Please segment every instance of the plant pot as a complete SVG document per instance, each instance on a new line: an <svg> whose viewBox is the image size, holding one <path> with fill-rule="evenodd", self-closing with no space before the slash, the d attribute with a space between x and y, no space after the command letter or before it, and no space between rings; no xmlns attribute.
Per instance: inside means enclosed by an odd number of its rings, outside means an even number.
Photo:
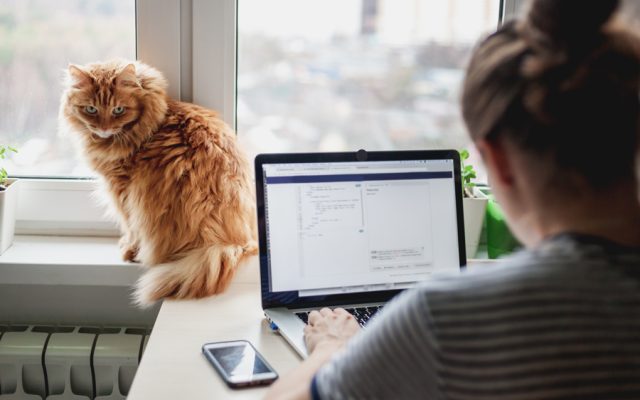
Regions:
<svg viewBox="0 0 640 400"><path fill-rule="evenodd" d="M477 252L480 238L485 217L488 199L485 195L476 188L474 191L474 198L463 198L463 205L465 237L467 259L468 258L474 258Z"/></svg>
<svg viewBox="0 0 640 400"><path fill-rule="evenodd" d="M15 224L17 209L19 190L19 181L14 179L6 179L7 186L5 190L0 192L0 254L4 253L13 243L15 232Z"/></svg>

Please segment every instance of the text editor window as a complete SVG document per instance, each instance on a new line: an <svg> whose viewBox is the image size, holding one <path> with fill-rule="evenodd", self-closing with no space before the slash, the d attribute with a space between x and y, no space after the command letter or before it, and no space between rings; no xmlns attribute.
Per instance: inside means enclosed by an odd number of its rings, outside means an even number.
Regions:
<svg viewBox="0 0 640 400"><path fill-rule="evenodd" d="M437 271L459 269L456 205L452 161L430 162L416 161L415 165L395 164L362 170L360 164L342 163L341 169L327 170L322 167L294 172L286 168L279 170L272 166L265 166L267 228L272 291L300 291L300 295L403 288L422 280Z"/></svg>

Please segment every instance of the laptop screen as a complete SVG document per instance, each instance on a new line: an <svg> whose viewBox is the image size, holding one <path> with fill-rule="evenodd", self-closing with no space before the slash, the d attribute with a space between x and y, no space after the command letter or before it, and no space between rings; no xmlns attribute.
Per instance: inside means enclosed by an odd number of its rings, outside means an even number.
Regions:
<svg viewBox="0 0 640 400"><path fill-rule="evenodd" d="M263 174L267 252L271 292L297 292L298 297L394 290L409 288L435 272L460 270L460 263L454 172L454 160L421 160L262 164Z"/></svg>

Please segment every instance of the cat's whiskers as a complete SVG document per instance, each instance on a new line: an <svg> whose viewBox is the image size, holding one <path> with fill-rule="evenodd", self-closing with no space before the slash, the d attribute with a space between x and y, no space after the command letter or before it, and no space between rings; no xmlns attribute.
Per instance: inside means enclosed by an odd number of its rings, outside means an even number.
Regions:
<svg viewBox="0 0 640 400"><path fill-rule="evenodd" d="M114 134L112 137L114 144L123 145L124 145L124 142L120 134Z"/></svg>
<svg viewBox="0 0 640 400"><path fill-rule="evenodd" d="M97 140L96 135L94 131L88 127L87 128L86 126L81 129L81 133L85 136L87 136L92 143L97 143Z"/></svg>

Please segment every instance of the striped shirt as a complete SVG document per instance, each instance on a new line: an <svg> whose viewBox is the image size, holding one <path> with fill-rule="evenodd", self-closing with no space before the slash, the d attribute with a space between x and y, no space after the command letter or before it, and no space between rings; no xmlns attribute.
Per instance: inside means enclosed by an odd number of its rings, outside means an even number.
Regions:
<svg viewBox="0 0 640 400"><path fill-rule="evenodd" d="M492 399L640 399L640 249L624 247L592 237L565 234L546 241L534 250L524 251L494 267L478 267L456 278L430 281L397 297L331 362L318 371L312 383L312 394L322 399Z"/></svg>

